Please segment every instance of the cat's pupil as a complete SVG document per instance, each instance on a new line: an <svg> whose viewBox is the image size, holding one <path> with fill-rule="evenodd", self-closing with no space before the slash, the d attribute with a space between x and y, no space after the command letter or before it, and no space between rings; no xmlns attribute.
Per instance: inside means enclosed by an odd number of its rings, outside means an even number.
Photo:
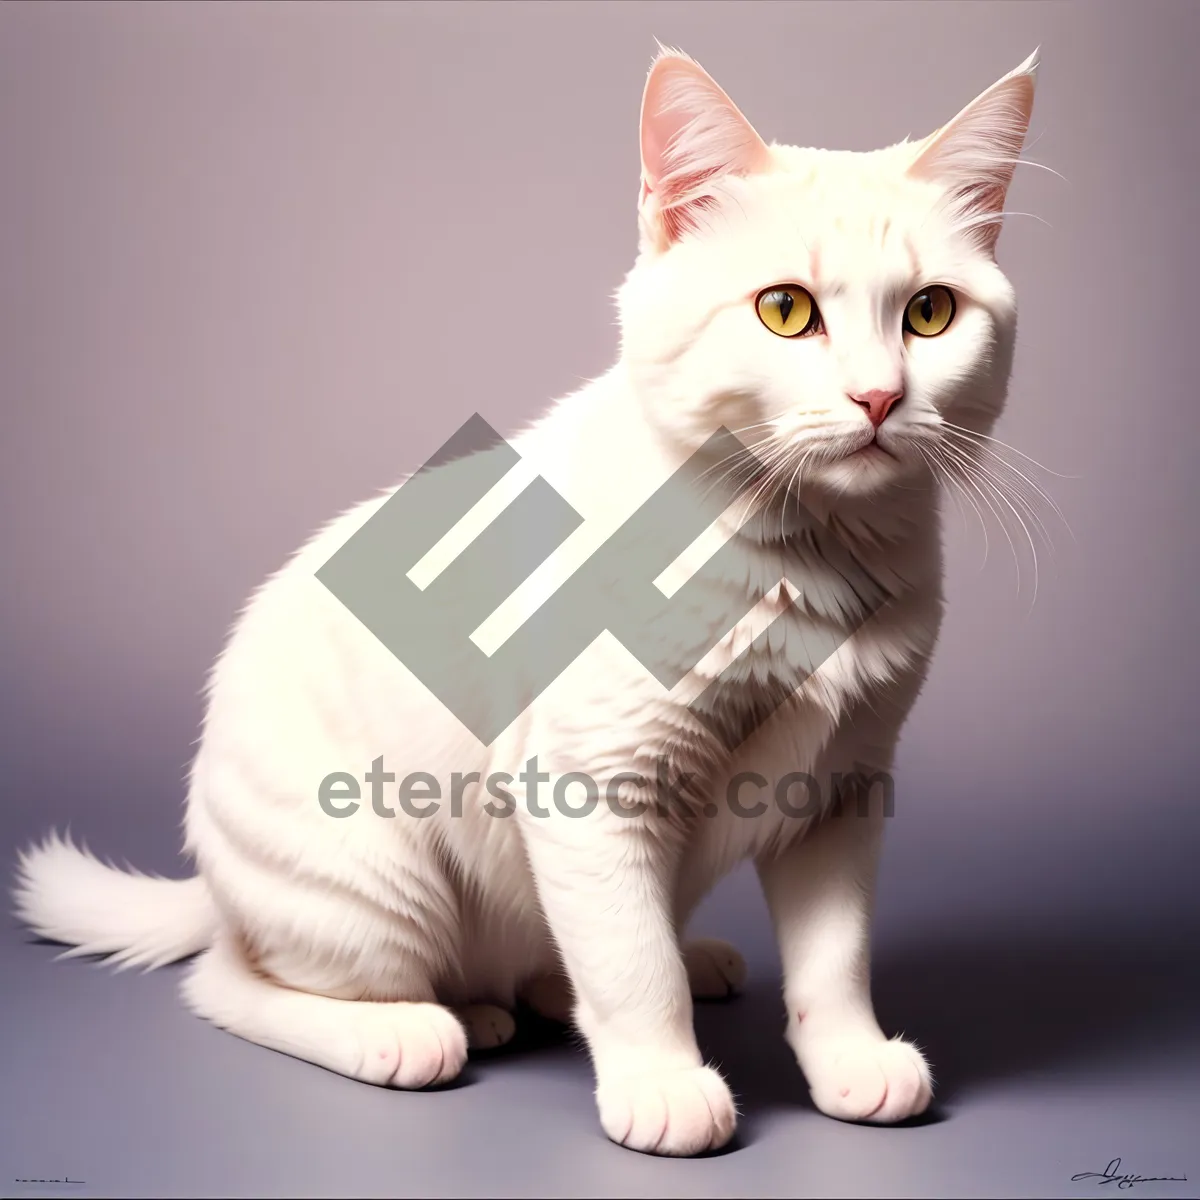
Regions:
<svg viewBox="0 0 1200 1200"><path fill-rule="evenodd" d="M779 294L778 306L782 324L786 325L791 312L794 306L794 301L791 295L785 291Z"/></svg>
<svg viewBox="0 0 1200 1200"><path fill-rule="evenodd" d="M922 299L921 306L921 314L922 318L925 323L931 323L934 315L934 308L932 300L929 295L925 295Z"/></svg>

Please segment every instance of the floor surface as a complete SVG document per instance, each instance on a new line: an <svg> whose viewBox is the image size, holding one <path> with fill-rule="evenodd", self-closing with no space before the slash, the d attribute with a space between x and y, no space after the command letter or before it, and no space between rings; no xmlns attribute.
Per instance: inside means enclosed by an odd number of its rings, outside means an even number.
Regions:
<svg viewBox="0 0 1200 1200"><path fill-rule="evenodd" d="M747 994L728 1004L700 1006L696 1019L704 1050L724 1067L745 1113L733 1148L702 1161L659 1160L620 1149L603 1138L592 1106L588 1062L571 1040L529 1025L518 1046L472 1063L460 1084L437 1093L407 1094L366 1086L234 1038L186 1014L175 995L180 968L117 975L85 962L54 962L55 947L28 941L15 928L0 941L4 1040L0 1194L103 1196L1011 1196L1086 1196L1119 1190L1101 1179L1072 1180L1120 1158L1120 1174L1188 1177L1184 1182L1139 1182L1124 1190L1139 1197L1200 1195L1200 988L1188 945L1124 933L1117 944L1089 945L1065 932L966 938L960 930L941 942L928 929L917 944L884 943L877 952L876 991L884 1025L916 1035L931 1054L940 1082L934 1112L910 1128L873 1128L838 1123L815 1112L784 1042L775 963L750 876L729 880L700 915L703 929L731 937L739 925L752 972ZM69 1184L25 1183L30 1178L69 1179Z"/></svg>

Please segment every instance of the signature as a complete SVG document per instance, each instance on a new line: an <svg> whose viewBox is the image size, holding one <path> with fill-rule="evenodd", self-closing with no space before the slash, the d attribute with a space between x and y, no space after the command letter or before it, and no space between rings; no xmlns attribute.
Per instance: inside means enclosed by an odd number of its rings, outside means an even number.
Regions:
<svg viewBox="0 0 1200 1200"><path fill-rule="evenodd" d="M1116 1183L1119 1189L1128 1189L1139 1183L1158 1182L1187 1182L1187 1177L1148 1177L1131 1173L1121 1174L1122 1159L1118 1157L1110 1161L1103 1173L1091 1172L1082 1172L1072 1176L1072 1182L1093 1179L1101 1184Z"/></svg>

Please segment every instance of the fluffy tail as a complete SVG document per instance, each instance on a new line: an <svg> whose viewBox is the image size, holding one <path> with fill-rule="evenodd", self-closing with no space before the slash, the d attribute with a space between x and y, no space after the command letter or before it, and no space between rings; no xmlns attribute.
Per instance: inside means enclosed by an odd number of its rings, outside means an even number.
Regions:
<svg viewBox="0 0 1200 1200"><path fill-rule="evenodd" d="M101 862L85 848L52 832L42 843L20 853L14 894L19 918L41 937L72 946L59 957L107 954L119 970L138 965L148 970L197 953L211 944L217 925L216 909L201 877L177 881L120 869Z"/></svg>

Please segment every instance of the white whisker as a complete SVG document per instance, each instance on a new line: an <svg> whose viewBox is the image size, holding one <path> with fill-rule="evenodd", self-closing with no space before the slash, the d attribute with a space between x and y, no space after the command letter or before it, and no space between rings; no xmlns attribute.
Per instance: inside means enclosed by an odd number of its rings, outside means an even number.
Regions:
<svg viewBox="0 0 1200 1200"><path fill-rule="evenodd" d="M948 429L993 443L1019 456L1046 473L1064 479L1077 479L1081 477L1062 474L1051 469L1029 455L1004 442L997 438L968 429L943 419L942 424Z"/></svg>
<svg viewBox="0 0 1200 1200"><path fill-rule="evenodd" d="M982 462L978 461L971 456L982 453L990 454L994 465L1012 471L1016 471L1012 466L986 448L967 443L965 447L956 447L957 449L969 451L968 457L972 457L979 471L990 479L993 485L1004 492L1011 500L1019 502L1036 525L1048 549L1053 550L1053 541L1030 496L1018 481L1003 475L997 475ZM1038 494L1048 500L1039 490Z"/></svg>
<svg viewBox="0 0 1200 1200"><path fill-rule="evenodd" d="M964 532L968 529L969 522L966 509L963 504L960 494L960 490L950 475L932 457L922 444L918 442L914 446L925 462L937 484L946 484L945 492L950 498L955 507L963 526ZM986 539L986 527L984 531Z"/></svg>
<svg viewBox="0 0 1200 1200"><path fill-rule="evenodd" d="M944 444L947 451L959 459L964 468L974 468L974 478L980 486L984 487L1010 510L1019 523L1031 549L1033 572L1033 602L1035 603L1039 585L1039 570L1036 546L1028 527L1021 515L1006 493L978 462L971 460L961 449L948 442ZM1018 552L1000 512L989 501L989 506L995 514L1004 532L1012 550L1017 574L1017 589L1020 594L1020 562Z"/></svg>
<svg viewBox="0 0 1200 1200"><path fill-rule="evenodd" d="M1012 487L1014 496L1019 496L1022 500L1031 516L1038 520L1048 547L1052 548L1052 540L1037 514L1033 501L1035 497L1046 503L1062 523L1073 540L1076 540L1073 530L1056 502L1033 480L1013 464L1009 462L989 447L968 440L968 444L974 452L986 454L997 467L1016 476L1016 480L1006 480ZM953 431L949 431L954 437L963 438L963 434Z"/></svg>
<svg viewBox="0 0 1200 1200"><path fill-rule="evenodd" d="M1054 175L1065 182L1069 182L1063 175L1056 170L1044 164L1030 159L1021 158L1016 160L1016 165L1030 166L1044 170Z"/></svg>
<svg viewBox="0 0 1200 1200"><path fill-rule="evenodd" d="M979 521L984 540L984 552L980 567L981 572L986 566L990 551L990 541L985 520L977 502L967 489L962 479L952 465L941 455L939 446L922 447L922 453L928 455L927 460L933 467L941 469L942 476L963 498L971 507Z"/></svg>

